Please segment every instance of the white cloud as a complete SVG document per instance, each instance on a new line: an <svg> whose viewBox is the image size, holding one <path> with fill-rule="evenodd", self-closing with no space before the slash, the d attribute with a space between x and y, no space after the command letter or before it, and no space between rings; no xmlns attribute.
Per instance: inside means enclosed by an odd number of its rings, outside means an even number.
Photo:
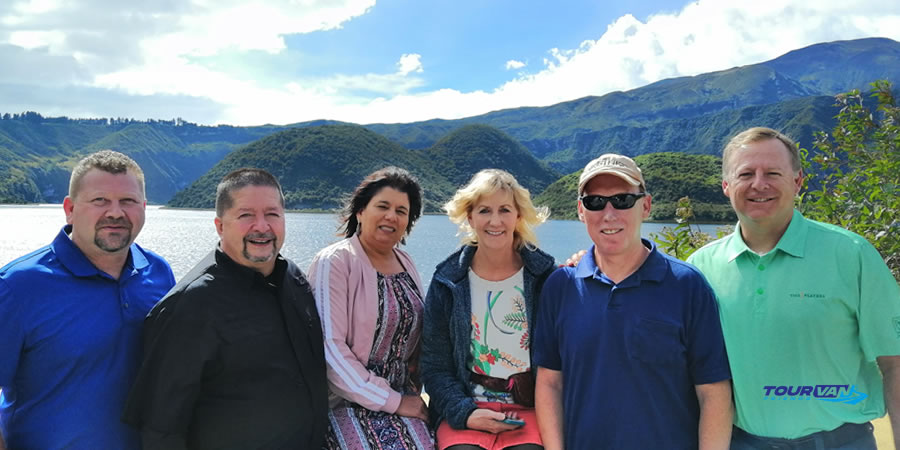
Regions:
<svg viewBox="0 0 900 450"><path fill-rule="evenodd" d="M97 75L106 75L120 71L138 71L147 68L160 74L166 62L176 58L212 56L224 51L260 51L276 53L285 49L284 35L338 28L347 21L366 13L376 0L158 0L150 2L123 2L119 0L13 0L0 3L0 44L9 44L27 48L48 47L51 54L73 56ZM177 76L169 76L169 83L177 83Z"/></svg>
<svg viewBox="0 0 900 450"><path fill-rule="evenodd" d="M209 114L209 105L222 105L221 115L194 118L172 111L190 120L236 124L287 123L323 118L360 122L404 122L436 118L459 118L517 106L542 106L586 96L630 89L665 78L691 75L769 60L793 49L819 42L877 36L900 40L900 3L868 0L821 0L813 5L805 0L698 0L673 13L654 15L643 21L627 14L608 24L605 31L573 48L549 48L542 63L527 66L519 60L507 60L512 79L492 89L464 92L428 84L420 53L403 54L385 73L347 73L277 82L253 78L198 61L227 53L264 52L277 55L286 49L284 35L334 29L367 12L376 0L161 0L135 3L116 0L0 0L0 52L11 57L3 60L5 66L28 63L0 78L7 86L53 83L141 96L163 95L167 98L195 98L200 102L194 110ZM45 69L52 64L62 64L53 76L27 78L28 67Z"/></svg>
<svg viewBox="0 0 900 450"><path fill-rule="evenodd" d="M261 50L273 53L283 50L285 45L282 35L327 30L340 27L342 23L364 13L375 4L375 0L309 0L305 1L287 0L272 1L268 0L193 0L191 11L179 19L179 30L147 42L148 47L158 51L175 51L181 54L200 55L213 55L222 50L232 48L240 50Z"/></svg>
<svg viewBox="0 0 900 450"><path fill-rule="evenodd" d="M526 64L520 61L514 60L511 60L507 61L505 66L507 70L515 70L520 69L526 66Z"/></svg>
<svg viewBox="0 0 900 450"><path fill-rule="evenodd" d="M275 52L285 49L283 35L333 29L339 27L345 22L364 13L375 4L375 0L167 0L148 2L122 2L118 0L82 0L62 2L58 0L13 0L6 13L0 6L0 23L26 31L45 29L73 35L87 31L112 35L121 42L136 41L150 53L167 51L183 55L211 55L224 49L259 50Z"/></svg>
<svg viewBox="0 0 900 450"><path fill-rule="evenodd" d="M651 16L645 22L627 14L608 25L605 32L595 40L587 40L575 49L550 49L540 71L520 75L489 92L463 92L444 90L370 102L368 121L386 122L465 117L500 109L524 106L544 106L590 95L602 95L611 91L632 89L665 78L694 75L772 59L792 50L820 42L878 36L900 41L900 2L885 3L862 0L832 0L816 2L814 7L804 0L760 0L748 3L737 0L701 0L688 5L676 13Z"/></svg>
<svg viewBox="0 0 900 450"><path fill-rule="evenodd" d="M15 11L23 15L48 13L58 9L62 6L60 0L31 0L29 1L23 1L16 3L13 7Z"/></svg>
<svg viewBox="0 0 900 450"><path fill-rule="evenodd" d="M424 71L418 54L403 54L396 64L397 71L393 73L352 75L339 74L324 78L295 81L274 88L261 86L251 81L241 80L196 64L181 56L159 54L155 64L98 76L95 84L107 88L126 91L136 95L150 95L160 93L171 95L188 95L211 99L228 106L220 122L238 124L287 123L322 118L356 121L367 119L359 108L370 101L373 95L380 98L403 95L423 85L422 79L415 75Z"/></svg>
<svg viewBox="0 0 900 450"><path fill-rule="evenodd" d="M423 67L421 61L421 55L417 54L403 54L397 64L398 68L398 73L402 75L406 75L412 72L421 73L423 72Z"/></svg>
<svg viewBox="0 0 900 450"><path fill-rule="evenodd" d="M65 40L65 35L57 31L16 31L10 33L8 39L9 44L28 50L45 47L52 49L62 46Z"/></svg>

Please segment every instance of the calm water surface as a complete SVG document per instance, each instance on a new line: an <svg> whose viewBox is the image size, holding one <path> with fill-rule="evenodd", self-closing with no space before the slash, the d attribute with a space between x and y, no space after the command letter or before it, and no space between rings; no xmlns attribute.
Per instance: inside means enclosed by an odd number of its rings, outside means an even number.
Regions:
<svg viewBox="0 0 900 450"><path fill-rule="evenodd" d="M213 223L214 211L164 209L157 206L149 206L144 227L136 240L140 245L161 255L169 261L178 280L219 242ZM61 205L0 205L0 266L51 242L65 221L65 216ZM421 217L403 248L411 254L425 283L429 282L435 265L441 261L458 246L457 227L442 215L430 215ZM338 223L335 214L287 213L287 236L281 253L293 260L305 271L317 251L339 239L335 234ZM561 262L575 251L589 247L591 243L582 223L577 221L560 221L552 220L537 228L540 247ZM645 236L672 224L645 223L642 228ZM715 233L716 225L703 225L702 230Z"/></svg>

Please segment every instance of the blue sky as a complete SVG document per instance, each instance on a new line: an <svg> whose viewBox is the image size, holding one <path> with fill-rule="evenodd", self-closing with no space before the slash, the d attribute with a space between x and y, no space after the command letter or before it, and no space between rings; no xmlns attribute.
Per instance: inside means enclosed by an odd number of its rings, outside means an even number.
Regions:
<svg viewBox="0 0 900 450"><path fill-rule="evenodd" d="M399 54L413 53L422 55L422 63L430 68L425 84L419 90L450 88L466 91L492 89L511 78L506 62L513 59L538 68L550 48L576 48L582 41L601 35L609 23L628 12L642 19L654 13L678 10L686 3L682 0L658 1L640 3L621 1L608 2L588 1L553 2L504 0L500 1L443 0L435 1L399 0L379 2L366 14L345 24L341 29L293 36L286 39L288 46L297 49L300 57L308 56L315 61L299 75L326 76L335 72L345 73L364 72L381 73L391 71Z"/></svg>
<svg viewBox="0 0 900 450"><path fill-rule="evenodd" d="M691 75L769 60L794 49L820 42L876 36L900 40L900 3L866 0L766 0L633 1L433 0L162 0L124 3L120 0L2 0L0 10L0 112L36 111L49 116L91 117L180 118L204 124L282 124L319 119L334 119L359 123L396 122L465 117L505 108L549 105L568 100L638 87L665 78Z"/></svg>

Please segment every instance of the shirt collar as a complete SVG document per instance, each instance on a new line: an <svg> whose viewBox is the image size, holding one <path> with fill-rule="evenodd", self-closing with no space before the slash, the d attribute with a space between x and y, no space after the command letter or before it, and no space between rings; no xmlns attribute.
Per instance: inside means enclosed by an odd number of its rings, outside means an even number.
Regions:
<svg viewBox="0 0 900 450"><path fill-rule="evenodd" d="M83 277L87 277L101 274L106 275L106 274L97 269L70 237L72 230L72 224L66 224L60 231L50 245L54 253L68 270L76 276ZM130 247L126 260L121 273L120 278L126 278L125 275L133 270L140 270L148 266L149 262L136 244L132 243Z"/></svg>
<svg viewBox="0 0 900 450"><path fill-rule="evenodd" d="M799 211L794 210L791 220L787 228L772 251L779 250L795 257L803 257L805 250L805 244L808 231L808 223ZM727 243L726 252L729 263L745 252L754 253L746 244L741 235L740 230L740 222L735 227L735 229Z"/></svg>
<svg viewBox="0 0 900 450"><path fill-rule="evenodd" d="M788 227L777 244L775 248L796 257L804 257L805 245L808 230L808 223L799 211L794 210L791 221Z"/></svg>
<svg viewBox="0 0 900 450"><path fill-rule="evenodd" d="M644 246L650 250L650 254L641 265L633 274L629 275L628 279L638 276L637 281L646 280L659 282L664 279L668 271L668 263L665 258L658 250L656 244L646 239L642 238L641 241ZM592 277L596 274L600 274L594 255L594 245L592 245L588 251L576 266L574 276L580 278Z"/></svg>
<svg viewBox="0 0 900 450"><path fill-rule="evenodd" d="M225 253L221 248L221 243L219 243L215 251L215 258L216 264L228 272L228 275L235 278L238 282L253 286L256 282L264 286L268 286L269 284L265 277L258 271L254 269L240 264L236 262ZM275 268L271 274L281 274L281 279L278 284L280 285L284 277L287 267L287 262L279 253L276 258Z"/></svg>
<svg viewBox="0 0 900 450"><path fill-rule="evenodd" d="M463 281L467 282L468 272L471 267L471 263L478 248L477 245L472 245L464 244L455 252L451 255L451 259L446 260L438 265L435 271L435 275L441 276L449 283L454 285ZM556 266L553 257L537 249L531 250L523 246L518 252L522 259L524 269L533 276L539 276L544 272Z"/></svg>

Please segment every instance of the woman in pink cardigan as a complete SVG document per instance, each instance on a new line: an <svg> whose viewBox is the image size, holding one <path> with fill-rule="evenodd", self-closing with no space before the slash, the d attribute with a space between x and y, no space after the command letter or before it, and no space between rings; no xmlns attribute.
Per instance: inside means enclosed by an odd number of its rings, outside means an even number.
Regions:
<svg viewBox="0 0 900 450"><path fill-rule="evenodd" d="M415 373L420 345L424 310L422 285L414 264L407 253L396 247L405 240L422 211L422 193L418 182L404 169L388 167L368 175L353 192L342 213L341 233L344 239L321 250L315 257L309 270L309 277L322 321L330 396L329 425L326 448L370 449L374 448L433 449L433 437L427 426L427 409L420 395L421 383Z"/></svg>

